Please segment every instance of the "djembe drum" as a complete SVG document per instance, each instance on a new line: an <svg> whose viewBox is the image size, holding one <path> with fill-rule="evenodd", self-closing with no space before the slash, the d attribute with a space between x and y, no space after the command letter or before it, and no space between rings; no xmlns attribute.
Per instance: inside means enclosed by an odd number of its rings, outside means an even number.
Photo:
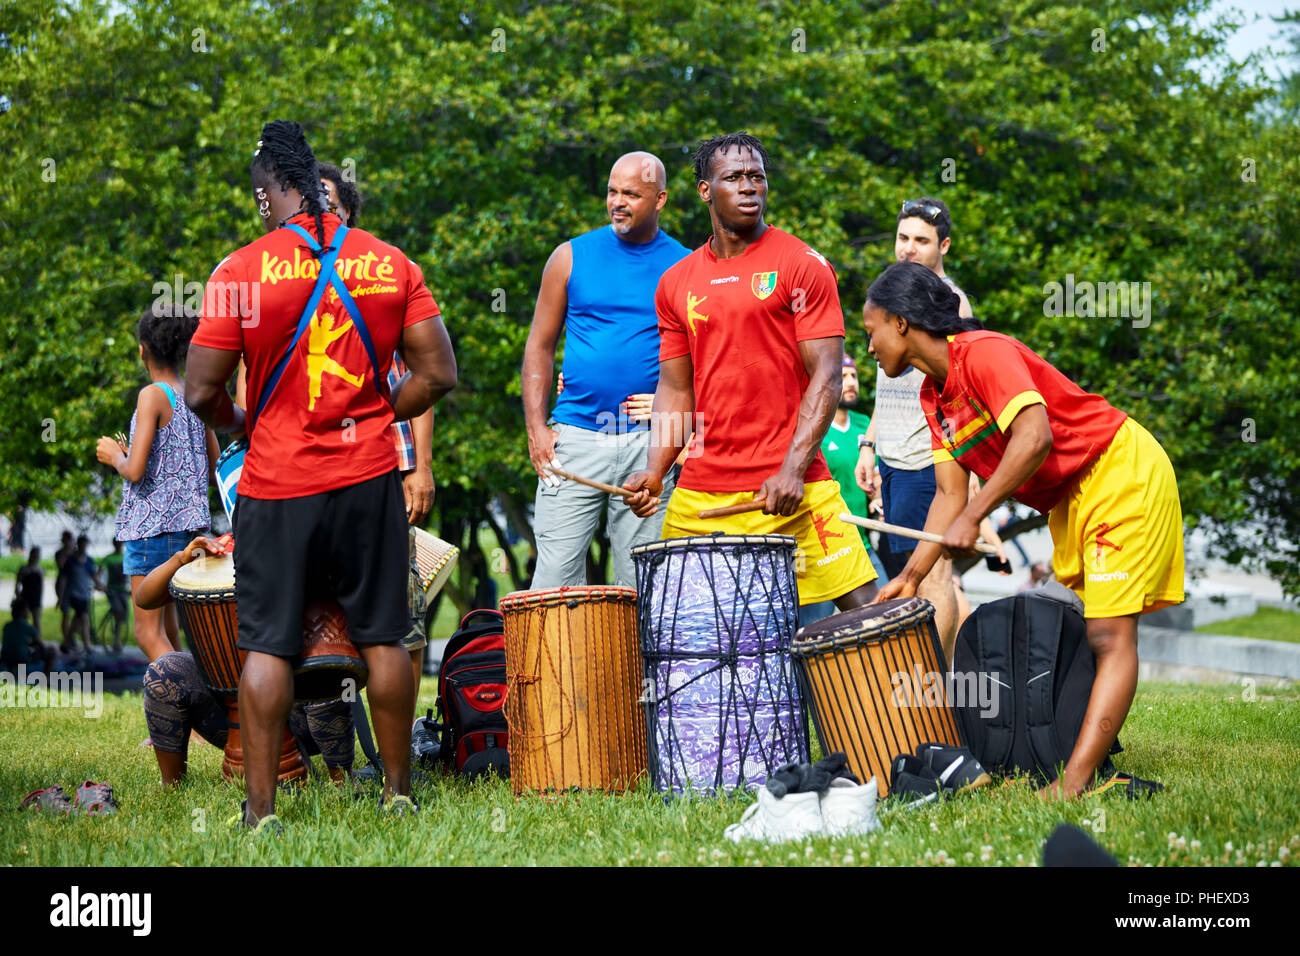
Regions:
<svg viewBox="0 0 1300 956"><path fill-rule="evenodd" d="M660 792L712 792L760 786L777 766L809 760L808 730L788 654L797 623L798 601L794 568L795 538L769 535L726 536L714 535L670 539L632 548L638 583L638 620L647 681L650 776Z"/></svg>
<svg viewBox="0 0 1300 956"><path fill-rule="evenodd" d="M507 711L511 781L515 793L572 789L614 791L631 790L646 774L646 731L640 703L642 667L636 632L636 593L632 588L600 586L559 588L511 593L501 600L507 668Z"/></svg>
<svg viewBox="0 0 1300 956"><path fill-rule="evenodd" d="M368 681L368 667L348 636L346 622L341 607L333 600L315 599L306 602L303 625L304 631L302 648L294 663L294 698L302 702L317 702L338 699L346 690L354 696Z"/></svg>
<svg viewBox="0 0 1300 956"><path fill-rule="evenodd" d="M882 798L887 794L892 758L914 752L917 745L927 742L964 745L947 694L944 658L934 622L934 607L929 601L913 597L860 607L816 622L800 631L791 649L818 736L825 753L843 751L854 774L864 782L874 776Z"/></svg>
<svg viewBox="0 0 1300 956"><path fill-rule="evenodd" d="M225 778L243 777L244 765L237 699L239 681L247 654L237 648L238 629L236 607L234 563L229 556L212 556L206 554L177 569L169 586L196 661L208 686L221 700L226 709L228 732L221 772ZM291 733L286 729L278 769L278 779L282 782L305 779L307 769Z"/></svg>

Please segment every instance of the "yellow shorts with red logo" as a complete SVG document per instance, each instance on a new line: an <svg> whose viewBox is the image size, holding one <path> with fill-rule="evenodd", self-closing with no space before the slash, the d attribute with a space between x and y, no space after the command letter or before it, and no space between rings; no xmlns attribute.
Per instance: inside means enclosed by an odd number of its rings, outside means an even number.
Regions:
<svg viewBox="0 0 1300 956"><path fill-rule="evenodd" d="M1146 613L1184 600L1184 561L1182 513L1175 476L1166 452L1146 429L1130 418L1123 423L1109 447L1083 473L1067 495L1049 514L1049 528L1054 546L1052 565L1058 580L1075 591L1084 602L1086 618L1114 617Z"/></svg>
<svg viewBox="0 0 1300 956"><path fill-rule="evenodd" d="M796 579L801 606L834 599L876 579L877 575L856 528L841 521L839 515L848 511L835 480L806 483L804 496L796 513L792 516L768 515L756 511L722 518L700 519L697 512L753 501L753 492L727 493L703 492L677 487L669 500L662 528L663 539L716 533L763 535L788 535L796 538Z"/></svg>

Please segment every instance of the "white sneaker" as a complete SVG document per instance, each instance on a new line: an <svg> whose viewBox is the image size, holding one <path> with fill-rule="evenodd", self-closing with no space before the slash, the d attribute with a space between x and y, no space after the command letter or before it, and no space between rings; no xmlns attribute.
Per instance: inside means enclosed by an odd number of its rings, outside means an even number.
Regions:
<svg viewBox="0 0 1300 956"><path fill-rule="evenodd" d="M874 776L865 785L858 785L843 777L832 779L830 787L820 794L820 811L826 834L833 836L861 835L882 828L876 813L878 789Z"/></svg>
<svg viewBox="0 0 1300 956"><path fill-rule="evenodd" d="M726 838L735 842L750 839L774 843L801 839L823 833L823 823L820 811L820 802L818 793L789 793L780 798L775 797L765 786L758 790L758 802L746 809L739 822L728 826L724 832Z"/></svg>

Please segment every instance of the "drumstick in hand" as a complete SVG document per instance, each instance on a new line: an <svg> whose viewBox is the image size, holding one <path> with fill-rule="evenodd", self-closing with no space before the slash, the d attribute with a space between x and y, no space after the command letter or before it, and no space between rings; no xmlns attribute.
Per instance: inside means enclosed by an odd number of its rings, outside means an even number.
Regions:
<svg viewBox="0 0 1300 956"><path fill-rule="evenodd" d="M862 518L847 513L839 514L840 519L844 522L868 529L910 538L915 540L939 544L943 543L942 536L935 534L886 523L872 519ZM975 550L985 554L997 555L997 548L982 541L977 541L974 546Z"/></svg>
<svg viewBox="0 0 1300 956"><path fill-rule="evenodd" d="M552 465L548 465L547 469L558 476L613 495L619 496L625 499L632 497L637 492L630 492L625 489L602 482L573 474ZM658 503L662 504L663 499L657 499Z"/></svg>
<svg viewBox="0 0 1300 956"><path fill-rule="evenodd" d="M607 493L625 498L631 497L634 493L618 487L570 473L553 465L547 465L548 470L562 478L570 480Z"/></svg>

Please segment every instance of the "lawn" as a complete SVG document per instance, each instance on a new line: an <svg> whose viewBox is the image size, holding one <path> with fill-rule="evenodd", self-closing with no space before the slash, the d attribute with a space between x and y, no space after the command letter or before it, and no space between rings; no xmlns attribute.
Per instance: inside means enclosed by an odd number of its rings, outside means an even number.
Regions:
<svg viewBox="0 0 1300 956"><path fill-rule="evenodd" d="M33 813L0 812L0 864L84 866L149 864L318 866L343 865L936 865L1022 866L1039 862L1042 842L1060 820L1084 823L1119 861L1136 865L1293 865L1300 854L1300 818L1294 810L1300 790L1300 694L1293 690L1246 699L1235 688L1142 684L1124 732L1120 768L1166 784L1166 791L1145 802L1130 802L1114 794L1060 806L1046 806L1020 785L990 788L941 806L884 813L884 829L869 836L780 846L734 845L722 839L722 828L739 817L750 798L666 802L648 789L617 796L599 794L514 798L508 784L495 779L472 786L444 777L416 786L423 810L416 819L380 819L373 793L356 800L328 784L316 783L280 798L277 809L287 829L284 838L254 839L225 825L240 800L238 789L219 779L220 752L204 744L191 747L189 780L175 791L161 790L152 752L139 746L146 735L139 696L109 697L96 720L73 708L0 708L0 805L13 810L27 791L60 782L70 792L85 778L112 783L122 810L112 818L54 818ZM431 704L436 685L428 678L421 687L421 704Z"/></svg>
<svg viewBox="0 0 1300 956"><path fill-rule="evenodd" d="M1196 627L1196 632L1253 638L1300 643L1300 613L1280 608L1260 607L1254 615L1221 621Z"/></svg>

